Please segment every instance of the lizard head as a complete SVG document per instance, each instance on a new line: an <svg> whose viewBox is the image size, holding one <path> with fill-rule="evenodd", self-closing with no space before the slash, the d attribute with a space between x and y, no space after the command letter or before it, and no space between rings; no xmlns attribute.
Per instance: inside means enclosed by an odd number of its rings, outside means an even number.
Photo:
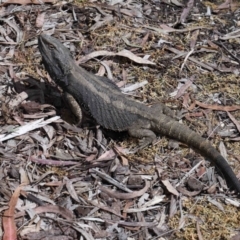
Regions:
<svg viewBox="0 0 240 240"><path fill-rule="evenodd" d="M71 69L72 64L73 60L71 56L70 52L60 41L55 38L48 35L42 34L38 37L38 42L39 50L42 56L42 60L45 67L48 72L53 80L58 84L61 86L65 86L68 85L67 75L68 75Z"/></svg>

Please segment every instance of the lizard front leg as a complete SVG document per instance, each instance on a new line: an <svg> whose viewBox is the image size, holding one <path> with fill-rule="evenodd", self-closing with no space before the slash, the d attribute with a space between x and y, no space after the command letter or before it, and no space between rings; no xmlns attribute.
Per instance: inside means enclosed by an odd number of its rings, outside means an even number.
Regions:
<svg viewBox="0 0 240 240"><path fill-rule="evenodd" d="M68 105L70 109L77 119L77 125L80 125L82 121L83 116L82 114L82 110L81 108L75 99L72 95L68 93L64 93L64 98Z"/></svg>

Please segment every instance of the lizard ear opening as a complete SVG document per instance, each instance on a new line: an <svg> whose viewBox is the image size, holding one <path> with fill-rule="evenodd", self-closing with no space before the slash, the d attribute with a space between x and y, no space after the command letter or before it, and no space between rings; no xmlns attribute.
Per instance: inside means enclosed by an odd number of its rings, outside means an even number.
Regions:
<svg viewBox="0 0 240 240"><path fill-rule="evenodd" d="M70 54L69 54L71 58L75 59L74 58L74 55L71 51Z"/></svg>

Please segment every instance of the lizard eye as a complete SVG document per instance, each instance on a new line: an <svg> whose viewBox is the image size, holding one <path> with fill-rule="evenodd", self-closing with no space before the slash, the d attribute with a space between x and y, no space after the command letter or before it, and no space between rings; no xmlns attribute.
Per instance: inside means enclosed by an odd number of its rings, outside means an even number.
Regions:
<svg viewBox="0 0 240 240"><path fill-rule="evenodd" d="M49 45L49 49L52 50L56 48L52 45Z"/></svg>

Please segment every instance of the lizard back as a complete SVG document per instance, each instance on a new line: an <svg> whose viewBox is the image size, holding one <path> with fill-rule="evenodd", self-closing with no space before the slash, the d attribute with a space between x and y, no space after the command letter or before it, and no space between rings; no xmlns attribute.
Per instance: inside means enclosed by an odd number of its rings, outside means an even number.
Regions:
<svg viewBox="0 0 240 240"><path fill-rule="evenodd" d="M79 104L83 103L84 107L88 110L96 121L102 126L107 129L118 131L128 130L134 122L137 122L144 117L139 114L143 112L147 113L149 110L149 108L143 104L134 101L123 94L118 87L110 80L108 78L96 76L87 72L87 71L80 67L75 65L71 73L68 77L70 79L67 91L74 96Z"/></svg>

